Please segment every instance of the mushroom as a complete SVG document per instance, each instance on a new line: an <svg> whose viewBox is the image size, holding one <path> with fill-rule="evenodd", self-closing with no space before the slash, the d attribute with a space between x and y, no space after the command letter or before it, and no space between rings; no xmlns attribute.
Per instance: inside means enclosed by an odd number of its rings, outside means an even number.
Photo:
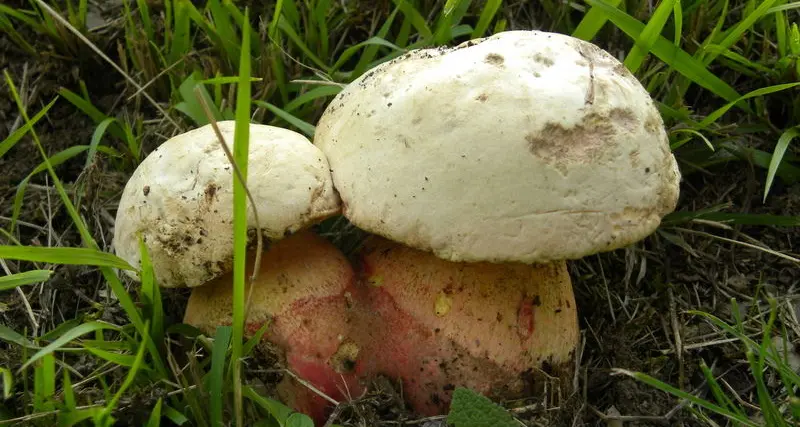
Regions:
<svg viewBox="0 0 800 427"><path fill-rule="evenodd" d="M338 401L364 391L354 368L360 349L360 344L350 338L350 325L348 314L349 296L354 280L354 272L345 256L332 243L309 231L302 231L272 245L264 254L259 275L253 286L245 329L251 334L269 322L267 333L268 344L276 349L283 365L324 394ZM213 331L220 325L230 325L232 317L232 275L228 273L192 291L183 321L204 331ZM321 424L329 413L328 400L287 374L278 386L278 394L282 401L296 410L308 415ZM252 257L248 261L252 266Z"/></svg>
<svg viewBox="0 0 800 427"><path fill-rule="evenodd" d="M233 257L233 170L211 125L206 125L167 140L144 159L131 176L123 191L117 212L114 238L116 254L136 267L140 262L138 235L142 235L151 257L155 276L162 287L197 287L231 270ZM262 235L270 240L276 240L340 213L340 200L333 187L327 159L307 138L293 131L271 126L251 124L247 185L255 201ZM232 151L234 144L234 121L218 122L218 127ZM248 227L253 230L257 227L252 207L248 206Z"/></svg>
<svg viewBox="0 0 800 427"><path fill-rule="evenodd" d="M264 337L296 375L335 397L341 377L340 372L355 348L347 338L344 290L352 283L353 271L339 250L308 229L316 223L340 212L340 200L333 186L326 157L308 139L298 133L276 127L252 124L250 128L249 164L247 186L254 199L262 232L272 245L264 255L258 280L254 283L246 323L250 335L268 321L273 322ZM233 170L211 125L207 125L167 140L146 158L133 173L123 192L117 213L114 242L117 254L134 266L140 263L138 236L142 237L149 251L156 280L163 287L193 287L184 321L212 335L217 326L232 324L233 198ZM300 410L321 418L326 404L290 377L280 386L281 394ZM233 148L235 122L223 120L218 126L227 143ZM248 205L248 227L256 229L255 217ZM248 272L253 268L255 249L250 249Z"/></svg>
<svg viewBox="0 0 800 427"><path fill-rule="evenodd" d="M402 381L404 394L418 413L444 413L454 387L464 385L497 398L513 398L542 385L542 377L571 378L579 332L575 304L565 261L631 245L655 231L664 215L676 209L680 176L659 112L642 84L616 59L593 44L565 35L536 31L509 31L449 48L415 50L374 68L350 84L331 102L318 123L314 142L327 156L346 217L354 225L379 237L364 250L358 300L363 301L365 314L375 321L369 347L365 370L386 371ZM562 391L570 391L570 381L561 381Z"/></svg>

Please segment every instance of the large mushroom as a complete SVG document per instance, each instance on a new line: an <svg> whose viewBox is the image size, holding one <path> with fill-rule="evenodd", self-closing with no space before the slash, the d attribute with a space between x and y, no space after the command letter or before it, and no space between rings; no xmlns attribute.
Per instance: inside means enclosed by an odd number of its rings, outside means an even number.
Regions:
<svg viewBox="0 0 800 427"><path fill-rule="evenodd" d="M381 237L366 246L359 271L362 280L357 295L366 316L373 321L359 370L381 371L402 381L404 395L418 413L429 414L445 412L454 386L467 386L499 399L518 397L542 385L541 378L560 377L562 390L569 391L579 333L575 304L565 261L627 246L650 235L677 203L680 176L659 112L645 89L621 63L595 45L564 35L535 31L510 31L450 48L415 50L373 69L350 84L330 103L317 127L314 142L327 156L345 216L356 226Z"/></svg>
<svg viewBox="0 0 800 427"><path fill-rule="evenodd" d="M251 334L266 322L271 322L266 338L283 358L288 369L335 398L342 398L346 371L353 353L353 344L347 341L345 291L353 282L353 269L338 249L309 230L312 225L340 212L340 199L333 188L327 160L317 147L301 134L280 128L253 124L250 128L249 164L247 186L255 201L260 227L269 247L265 252L258 280L254 284L247 323L247 331ZM217 327L232 323L233 199L233 170L211 125L207 125L167 140L146 158L133 173L122 194L116 219L114 244L118 255L136 267L140 262L138 239L141 235L149 251L156 280L163 287L193 287L184 321L212 335ZM288 376L281 388L282 396L296 408L320 419L325 411L325 402ZM234 121L217 123L226 143L234 147ZM254 232L257 225L249 205L249 226ZM252 270L255 248L249 251L248 272Z"/></svg>

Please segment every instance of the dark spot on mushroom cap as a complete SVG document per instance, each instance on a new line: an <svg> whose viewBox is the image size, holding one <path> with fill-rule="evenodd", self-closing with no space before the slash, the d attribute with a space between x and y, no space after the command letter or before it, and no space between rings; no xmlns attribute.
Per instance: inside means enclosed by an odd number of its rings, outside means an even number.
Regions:
<svg viewBox="0 0 800 427"><path fill-rule="evenodd" d="M147 185L143 187L143 195L147 197L150 191L150 187L151 186Z"/></svg>
<svg viewBox="0 0 800 427"><path fill-rule="evenodd" d="M504 62L504 57L501 55L495 53L491 53L486 56L485 61L486 62L493 65L498 66L502 66Z"/></svg>
<svg viewBox="0 0 800 427"><path fill-rule="evenodd" d="M547 123L539 132L527 134L525 138L531 153L536 157L559 170L562 174L566 174L568 165L573 165L583 163L592 163L600 160L605 153L610 153L614 151L613 145L617 142L616 136L618 131L636 132L641 124L634 113L625 109L613 109L607 112L593 112L585 115L581 121L572 127L565 127L562 123L553 122Z"/></svg>
<svg viewBox="0 0 800 427"><path fill-rule="evenodd" d="M554 61L549 57L545 56L540 53L536 53L534 56L534 60L539 63L543 64L545 66L549 67L553 65Z"/></svg>
<svg viewBox="0 0 800 427"><path fill-rule="evenodd" d="M485 102L488 98L488 95L484 93L483 93L476 97L476 101L477 100L481 102Z"/></svg>
<svg viewBox="0 0 800 427"><path fill-rule="evenodd" d="M208 183L204 191L205 199L206 203L211 203L213 200L219 187L216 184L212 183Z"/></svg>

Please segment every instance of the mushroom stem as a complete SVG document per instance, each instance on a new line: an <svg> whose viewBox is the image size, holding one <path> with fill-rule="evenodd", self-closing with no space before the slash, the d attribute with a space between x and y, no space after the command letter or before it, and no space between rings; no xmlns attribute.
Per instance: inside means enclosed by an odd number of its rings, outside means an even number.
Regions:
<svg viewBox="0 0 800 427"><path fill-rule="evenodd" d="M355 395L360 394L362 389L352 371L360 346L349 339L348 308L348 292L354 282L353 270L344 255L329 242L309 231L304 231L277 242L265 252L257 280L253 282L250 310L246 319L246 335L250 336L269 321L269 328L263 338L274 351L282 365L326 395L338 401L347 399L346 390ZM229 273L192 290L183 321L211 335L219 325L230 325L232 320L232 275ZM281 399L296 410L307 414L319 422L324 421L331 403L287 374L278 386L278 393ZM247 265L252 265L255 254L250 252Z"/></svg>
<svg viewBox="0 0 800 427"><path fill-rule="evenodd" d="M410 248L376 236L365 245L357 271L361 284L356 297L370 322L361 340L364 344L363 353L371 356L359 361L359 371L379 372L402 381L403 393L415 412L424 415L446 414L453 388L467 387L499 400L537 396L544 391L560 391L562 396L569 394L574 370L574 358L579 336L574 296L565 261L531 265L521 263L453 262L444 260L431 253Z"/></svg>

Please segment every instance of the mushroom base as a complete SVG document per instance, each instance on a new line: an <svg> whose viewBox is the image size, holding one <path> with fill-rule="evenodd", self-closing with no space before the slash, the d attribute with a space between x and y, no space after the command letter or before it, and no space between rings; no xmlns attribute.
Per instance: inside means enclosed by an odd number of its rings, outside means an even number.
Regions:
<svg viewBox="0 0 800 427"><path fill-rule="evenodd" d="M275 243L264 253L260 273L252 293L246 326L249 336L267 322L271 323L264 337L286 368L338 402L360 397L371 380L381 375L401 382L403 395L413 411L421 415L446 414L455 387L468 387L499 401L530 397L541 398L543 393L566 396L571 390L575 351L579 334L574 297L565 262L538 265L447 262L430 253L414 249L374 236L368 240L352 265L334 245L310 232L302 232ZM226 275L193 290L183 321L212 335L217 326L232 324L232 276ZM277 388L279 398L294 409L309 415L318 423L323 424L333 404L287 374ZM247 264L252 266L252 253Z"/></svg>
<svg viewBox="0 0 800 427"><path fill-rule="evenodd" d="M363 354L370 356L359 359L357 369L361 373L380 373L402 382L403 395L417 414L434 415L447 413L453 389L466 386L499 401L529 397L540 397L546 392L554 397L568 396L571 391L579 333L573 290L564 261L538 265L448 262L428 253L375 237L364 246L357 272L360 280L355 293L361 313Z"/></svg>
<svg viewBox="0 0 800 427"><path fill-rule="evenodd" d="M358 346L346 339L349 330L347 290L353 286L355 280L352 267L342 253L332 244L307 230L274 243L263 255L258 277L253 288L246 324L246 334L251 336L266 323L271 323L264 337L282 365L336 401L346 400L348 391L357 397L364 389L351 371L359 352ZM211 335L219 325L230 325L232 321L232 274L228 274L192 290L183 321ZM310 416L318 423L323 423L332 406L330 402L290 376L286 375L278 387L278 394L283 401L294 409ZM250 272L254 261L254 252L250 252L247 263Z"/></svg>

